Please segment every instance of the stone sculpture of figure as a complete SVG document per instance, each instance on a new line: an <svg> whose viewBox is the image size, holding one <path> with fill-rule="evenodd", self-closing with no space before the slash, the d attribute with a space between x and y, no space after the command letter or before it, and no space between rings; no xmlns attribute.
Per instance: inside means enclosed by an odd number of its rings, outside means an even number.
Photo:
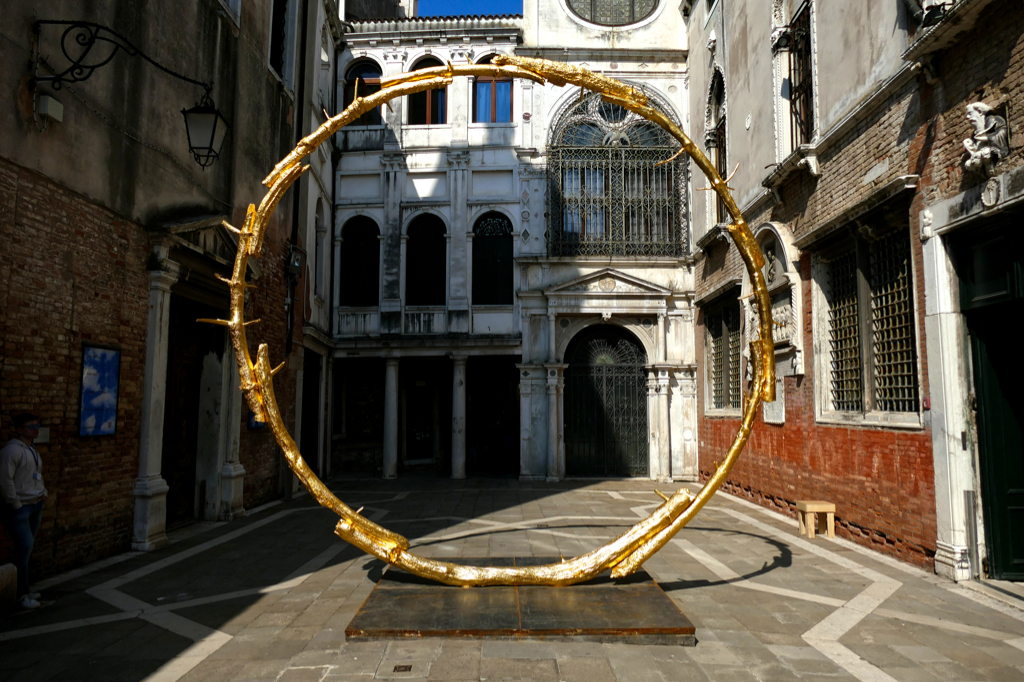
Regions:
<svg viewBox="0 0 1024 682"><path fill-rule="evenodd" d="M983 171L987 176L991 176L998 161L1009 155L1008 132L1006 120L1002 117L994 114L991 107L981 101L966 106L967 116L973 128L973 135L963 143L970 157L965 162L965 168L971 171Z"/></svg>

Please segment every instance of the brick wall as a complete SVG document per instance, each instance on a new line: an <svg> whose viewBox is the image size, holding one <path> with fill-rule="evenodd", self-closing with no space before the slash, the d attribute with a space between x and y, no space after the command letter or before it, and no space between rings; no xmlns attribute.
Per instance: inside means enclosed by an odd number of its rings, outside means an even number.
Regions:
<svg viewBox="0 0 1024 682"><path fill-rule="evenodd" d="M35 173L0 158L0 242L6 246L0 266L0 430L4 443L11 436L11 416L26 411L40 414L51 431L49 444L39 446L49 495L32 560L35 577L59 572L130 549L134 509L131 491L137 477L148 314L149 286L146 263L151 248L148 233L141 227ZM247 328L251 349L266 341L273 366L285 360L284 264L289 247L287 201L269 228L262 256L258 288L250 291L245 317L262 321ZM78 437L82 343L108 345L121 348L117 425L115 436ZM282 456L269 429L248 430L248 407L243 407L239 458L245 468L244 503L248 509L281 496ZM295 370L291 364L274 378L276 392L287 426L294 428ZM0 564L9 561L9 543L0 530Z"/></svg>
<svg viewBox="0 0 1024 682"><path fill-rule="evenodd" d="M5 443L10 433L10 417L25 410L39 414L50 429L50 444L39 446L49 495L33 559L35 567L44 574L107 556L130 548L133 511L131 489L137 475L141 401L144 373L148 291L145 263L150 246L144 229L34 173L0 159L0 241L5 245L0 274L0 289L4 298L0 311L0 337L4 346L0 362L0 416ZM121 359L116 436L78 437L82 344L86 342L120 347ZM0 541L0 562L7 560L7 539Z"/></svg>

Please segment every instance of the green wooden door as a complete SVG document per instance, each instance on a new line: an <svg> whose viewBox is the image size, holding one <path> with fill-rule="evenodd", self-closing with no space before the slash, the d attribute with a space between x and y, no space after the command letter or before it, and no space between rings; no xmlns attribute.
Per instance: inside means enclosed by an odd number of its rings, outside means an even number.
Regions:
<svg viewBox="0 0 1024 682"><path fill-rule="evenodd" d="M1002 216L993 229L977 230L955 246L961 283L961 301L971 341L982 488L990 574L997 579L1024 580L1024 367L1020 359L1021 338L1015 330L1024 316L1024 244L1020 232L1020 220L1015 215Z"/></svg>
<svg viewBox="0 0 1024 682"><path fill-rule="evenodd" d="M989 547L989 563L991 575L998 579L1024 580L1024 440L1022 430L1024 423L1024 368L1019 359L1020 339L1008 329L1024 317L1024 302L1014 301L967 312L968 327L971 333L976 392L978 404L977 420L982 474L982 482Z"/></svg>

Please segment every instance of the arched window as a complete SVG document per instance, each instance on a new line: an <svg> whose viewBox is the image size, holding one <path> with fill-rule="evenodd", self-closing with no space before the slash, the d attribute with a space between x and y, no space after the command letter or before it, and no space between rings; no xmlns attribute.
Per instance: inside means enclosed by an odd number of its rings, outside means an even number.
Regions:
<svg viewBox="0 0 1024 682"><path fill-rule="evenodd" d="M553 256L618 255L652 256L659 255L674 256L683 255L685 247L685 160L678 159L660 166L655 165L671 158L679 149L679 143L661 127L616 104L604 102L598 93L573 100L557 118L550 137L548 172L551 229L548 248ZM654 93L645 90L651 105L673 117L667 104L660 102Z"/></svg>
<svg viewBox="0 0 1024 682"><path fill-rule="evenodd" d="M344 107L349 106L354 100L357 95L363 97L379 91L380 87L381 70L376 63L364 60L351 65L346 72L344 96ZM363 126L378 125L382 124L380 109L374 108L355 120L349 125Z"/></svg>
<svg viewBox="0 0 1024 682"><path fill-rule="evenodd" d="M447 279L446 266L447 248L445 224L439 217L431 214L424 214L414 219L408 230L408 238L406 246L406 261L405 304L412 306L443 306L446 302L446 283Z"/></svg>
<svg viewBox="0 0 1024 682"><path fill-rule="evenodd" d="M357 216L346 222L342 230L342 240L338 265L339 295L338 306L364 307L377 306L379 301L379 254L380 244L378 227L372 219L364 216Z"/></svg>
<svg viewBox="0 0 1024 682"><path fill-rule="evenodd" d="M512 122L512 78L503 77L481 76L476 78L474 86L473 122L482 123ZM477 62L483 64L489 64L493 55L489 55Z"/></svg>
<svg viewBox="0 0 1024 682"><path fill-rule="evenodd" d="M409 111L408 116L408 124L413 125L446 124L446 87L412 94L408 96ZM426 58L421 60L415 65L413 71L432 67L444 66L439 60L432 58Z"/></svg>
<svg viewBox="0 0 1024 682"><path fill-rule="evenodd" d="M314 243L314 295L323 299L325 287L324 283L326 268L326 249L327 231L324 218L323 201L318 199L314 223L315 228Z"/></svg>
<svg viewBox="0 0 1024 682"><path fill-rule="evenodd" d="M726 123L725 90L724 80L720 72L716 71L712 80L709 100L710 114L709 122L710 127L706 134L706 146L712 150L717 171L723 179L728 177ZM716 211L715 215L716 223L728 222L730 217L723 201L718 197L716 204Z"/></svg>
<svg viewBox="0 0 1024 682"><path fill-rule="evenodd" d="M572 12L589 22L609 26L621 26L636 23L649 16L658 6L658 0L567 0Z"/></svg>
<svg viewBox="0 0 1024 682"><path fill-rule="evenodd" d="M513 250L512 223L505 215L495 212L490 212L483 215L475 224L472 246L472 305L511 305L513 301Z"/></svg>

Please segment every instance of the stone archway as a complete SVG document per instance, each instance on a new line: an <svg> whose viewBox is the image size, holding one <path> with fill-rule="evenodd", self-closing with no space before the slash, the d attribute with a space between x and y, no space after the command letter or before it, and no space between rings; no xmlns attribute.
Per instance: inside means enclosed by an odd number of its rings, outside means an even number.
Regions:
<svg viewBox="0 0 1024 682"><path fill-rule="evenodd" d="M649 468L647 357L642 344L629 332L615 325L594 325L583 330L570 342L565 357L568 366L565 371L564 418L565 470L567 476L648 476Z"/></svg>

